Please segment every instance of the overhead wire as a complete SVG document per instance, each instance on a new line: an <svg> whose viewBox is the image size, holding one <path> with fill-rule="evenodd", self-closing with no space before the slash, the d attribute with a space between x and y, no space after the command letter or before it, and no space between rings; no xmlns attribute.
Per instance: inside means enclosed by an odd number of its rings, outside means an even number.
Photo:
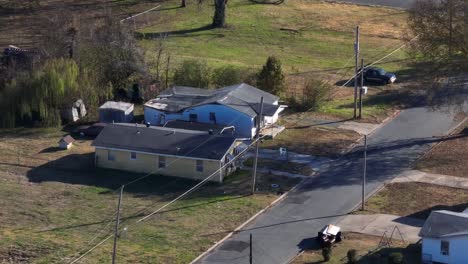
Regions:
<svg viewBox="0 0 468 264"><path fill-rule="evenodd" d="M238 158L247 151L255 143L259 140L263 139L264 136L258 138L253 141L243 150L238 153L235 157L225 164L208 176L203 180L182 194L155 210L130 225L125 226L123 229L128 231L129 227L139 224L166 208L178 201L182 199L191 193L195 191L208 182L211 178L215 176L223 169L230 165ZM85 252L71 262L69 263L71 264L75 263L80 260L100 246L112 237L114 235L109 235Z"/></svg>
<svg viewBox="0 0 468 264"><path fill-rule="evenodd" d="M164 168L157 168L157 169L140 177L139 177L124 184L126 187L137 182L142 180L158 172ZM187 155L191 153L205 144L212 140L214 136L216 136L221 135L221 131L202 141L199 145L198 145L184 155ZM235 118L229 123L225 126L230 126L242 116L241 114L238 114L236 118ZM98 231L98 234L102 233L102 231L106 229L114 220L113 219L108 222L106 226L102 228ZM167 165L164 169L166 169L182 158L178 157L179 158L176 158ZM120 188L119 188L112 190L112 194L120 190ZM169 185L173 183L175 181L173 181L165 185ZM93 242L96 238L96 236L91 239ZM143 210L139 210L137 213L142 211ZM91 242L86 243L90 245Z"/></svg>

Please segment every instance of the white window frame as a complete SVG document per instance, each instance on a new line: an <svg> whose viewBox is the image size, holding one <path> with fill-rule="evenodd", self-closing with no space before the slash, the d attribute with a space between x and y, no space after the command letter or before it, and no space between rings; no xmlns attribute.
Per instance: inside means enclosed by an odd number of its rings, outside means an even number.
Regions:
<svg viewBox="0 0 468 264"><path fill-rule="evenodd" d="M115 155L112 151L108 149L107 152L107 160L110 161L115 161Z"/></svg>
<svg viewBox="0 0 468 264"><path fill-rule="evenodd" d="M161 169L166 168L166 157L164 156L158 156L158 168Z"/></svg>
<svg viewBox="0 0 468 264"><path fill-rule="evenodd" d="M445 240L441 240L440 245L440 251L441 255L445 256L449 256L450 250L450 242ZM445 247L444 245L445 243Z"/></svg>
<svg viewBox="0 0 468 264"><path fill-rule="evenodd" d="M195 164L196 166L196 171L198 172L202 172L204 171L204 167L203 160L196 160Z"/></svg>
<svg viewBox="0 0 468 264"><path fill-rule="evenodd" d="M130 151L130 160L136 160L137 158L137 153L132 151L131 153ZM133 156L134 153L134 158Z"/></svg>

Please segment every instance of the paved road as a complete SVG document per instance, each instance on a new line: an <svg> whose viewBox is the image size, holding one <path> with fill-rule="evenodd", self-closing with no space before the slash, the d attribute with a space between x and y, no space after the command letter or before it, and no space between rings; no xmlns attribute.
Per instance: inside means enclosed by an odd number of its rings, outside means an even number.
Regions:
<svg viewBox="0 0 468 264"><path fill-rule="evenodd" d="M243 264L248 263L249 247L248 249L249 234L253 233L253 258L255 264L268 264L285 263L296 255L301 249L309 244L312 239L325 224L334 223L340 220L341 216L352 210L361 200L362 152L357 148L354 152L329 165L317 176L308 180L278 204L260 216L254 221L202 259L199 263L222 263ZM369 146L368 165L368 184L366 190L367 195L380 187L386 181L390 180L401 172L410 168L411 163L439 139L433 136L444 135L457 123L454 119L456 112L449 109L433 111L423 106L402 111L400 115L392 121L374 132L368 139ZM468 104L464 104L464 110L468 113Z"/></svg>
<svg viewBox="0 0 468 264"><path fill-rule="evenodd" d="M374 5L391 7L398 8L409 9L415 1L416 0L336 0L339 2L345 2L357 4L362 5Z"/></svg>

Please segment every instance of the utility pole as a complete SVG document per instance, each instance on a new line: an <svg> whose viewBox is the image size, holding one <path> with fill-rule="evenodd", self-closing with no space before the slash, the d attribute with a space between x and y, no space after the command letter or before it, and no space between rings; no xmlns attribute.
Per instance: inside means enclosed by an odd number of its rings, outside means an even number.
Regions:
<svg viewBox="0 0 468 264"><path fill-rule="evenodd" d="M449 9L449 44L449 48L448 46L449 52L450 57L452 54L452 48L453 40L452 42L453 36L453 4L452 0L450 0L448 1Z"/></svg>
<svg viewBox="0 0 468 264"><path fill-rule="evenodd" d="M358 119L361 119L362 117L362 103L363 105L362 99L363 95L364 79L364 61L365 60L361 59L361 67L360 80L359 97L359 110Z"/></svg>
<svg viewBox="0 0 468 264"><path fill-rule="evenodd" d="M263 115L263 97L261 97L260 104L260 111L258 116L257 114L257 123L256 136L255 155L254 164L252 182L252 194L254 194L255 193L256 181L257 168L258 158L260 133L261 126Z"/></svg>
<svg viewBox="0 0 468 264"><path fill-rule="evenodd" d="M353 118L356 119L357 115L357 99L358 81L357 83L358 77L358 64L360 48L359 45L359 26L357 26L356 29L356 38L354 46L355 56L355 68L354 87L354 111Z"/></svg>
<svg viewBox="0 0 468 264"><path fill-rule="evenodd" d="M114 236L113 252L112 259L112 264L115 264L116 260L117 241L118 239L118 232L120 220L120 210L124 186L123 184L120 189L120 193L118 202L118 206L116 216L116 220Z"/></svg>
<svg viewBox="0 0 468 264"><path fill-rule="evenodd" d="M252 250L253 252L252 247L252 235L250 232L250 241L249 246L250 244L249 249L250 247L249 258L249 264L252 264L253 262L253 257Z"/></svg>
<svg viewBox="0 0 468 264"><path fill-rule="evenodd" d="M166 73L165 85L165 89L169 88L168 87L168 81L170 62L170 54L167 58Z"/></svg>
<svg viewBox="0 0 468 264"><path fill-rule="evenodd" d="M364 135L364 168L362 182L362 211L366 210L365 209L365 191L366 179L367 161L367 135Z"/></svg>

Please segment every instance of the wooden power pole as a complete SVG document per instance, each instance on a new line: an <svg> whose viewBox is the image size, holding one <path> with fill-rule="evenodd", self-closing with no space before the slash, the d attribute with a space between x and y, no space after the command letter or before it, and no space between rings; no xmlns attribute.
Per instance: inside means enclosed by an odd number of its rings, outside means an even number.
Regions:
<svg viewBox="0 0 468 264"><path fill-rule="evenodd" d="M354 111L353 118L356 119L357 115L357 102L358 82L358 64L360 48L359 39L359 26L357 26L356 29L356 38L354 46L355 56L355 68L354 87Z"/></svg>
<svg viewBox="0 0 468 264"><path fill-rule="evenodd" d="M114 240L113 249L112 260L112 264L115 264L116 262L116 254L117 248L118 232L120 221L120 211L122 199L123 192L124 186L123 184L120 189L120 193L118 202L118 206L116 216L116 221L114 233Z"/></svg>
<svg viewBox="0 0 468 264"><path fill-rule="evenodd" d="M250 233L249 251L249 264L252 264L253 262L253 256L252 252L253 254L252 241L252 234Z"/></svg>
<svg viewBox="0 0 468 264"><path fill-rule="evenodd" d="M262 120L263 110L263 97L261 97L260 104L260 108L259 115L257 115L257 126L256 135L255 155L253 172L252 183L252 194L254 194L255 193L256 181L257 168L258 158L260 136L260 132Z"/></svg>
<svg viewBox="0 0 468 264"><path fill-rule="evenodd" d="M358 118L361 119L362 117L362 106L363 102L362 102L364 82L364 61L365 60L361 59L361 64L360 79L359 97L359 111Z"/></svg>

